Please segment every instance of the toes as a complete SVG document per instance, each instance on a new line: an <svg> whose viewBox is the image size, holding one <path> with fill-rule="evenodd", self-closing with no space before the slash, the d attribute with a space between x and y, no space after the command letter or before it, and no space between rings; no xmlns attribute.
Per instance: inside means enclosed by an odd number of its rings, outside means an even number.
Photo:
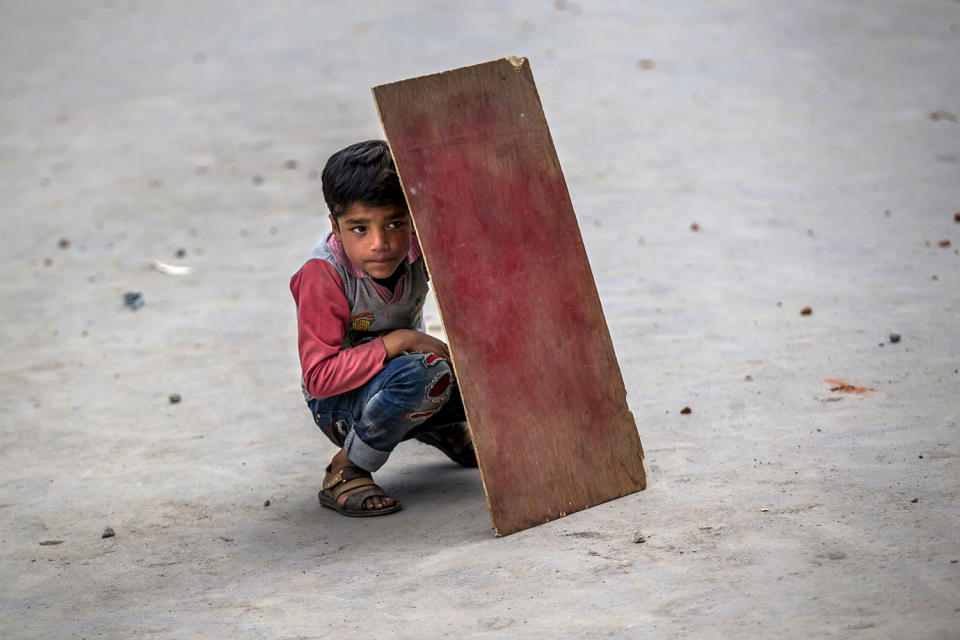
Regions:
<svg viewBox="0 0 960 640"><path fill-rule="evenodd" d="M366 499L363 504L363 508L366 510L376 510L391 507L396 504L396 500L392 498L384 496L382 497L373 496Z"/></svg>

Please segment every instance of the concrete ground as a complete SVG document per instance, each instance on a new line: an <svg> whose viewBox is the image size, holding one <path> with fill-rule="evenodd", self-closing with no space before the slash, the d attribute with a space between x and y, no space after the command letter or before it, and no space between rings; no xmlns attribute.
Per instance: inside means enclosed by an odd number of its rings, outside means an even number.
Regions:
<svg viewBox="0 0 960 640"><path fill-rule="evenodd" d="M960 1L944 0L550 2L148 2L143 0L19 1L0 4L0 619L3 638L541 638L960 638L960 223ZM405 511L383 519L349 520L316 505L322 468L334 451L313 425L299 395L294 310L286 283L326 225L317 172L329 154L352 141L382 136L369 89L377 84L508 55L529 56L572 195L651 471L647 490L505 538L494 538L478 474L417 443L403 444L377 479L405 503ZM151 270L154 259L194 268L182 277ZM121 304L125 291L141 290L146 304L134 312ZM875 389L845 394L825 377ZM537 322L531 317L508 319L522 332Z"/></svg>

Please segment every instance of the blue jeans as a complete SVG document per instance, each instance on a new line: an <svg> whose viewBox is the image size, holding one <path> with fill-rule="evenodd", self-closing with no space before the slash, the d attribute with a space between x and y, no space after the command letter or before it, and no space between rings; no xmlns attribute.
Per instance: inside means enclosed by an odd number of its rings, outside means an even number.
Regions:
<svg viewBox="0 0 960 640"><path fill-rule="evenodd" d="M402 441L428 431L437 432L460 427L466 418L451 367L445 359L432 354L404 353L388 361L384 369L359 388L326 399L310 399L308 405L316 423L331 441L344 449L348 458L356 465L370 472L376 471L384 464L395 447Z"/></svg>

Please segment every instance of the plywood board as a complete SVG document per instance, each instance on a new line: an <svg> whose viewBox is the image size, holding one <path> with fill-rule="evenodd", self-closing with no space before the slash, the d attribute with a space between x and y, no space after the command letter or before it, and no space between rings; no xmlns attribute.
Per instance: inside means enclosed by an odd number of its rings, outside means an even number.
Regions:
<svg viewBox="0 0 960 640"><path fill-rule="evenodd" d="M373 93L424 252L465 405L495 531L502 536L645 488L643 452L572 205L527 59L510 58L374 87Z"/></svg>

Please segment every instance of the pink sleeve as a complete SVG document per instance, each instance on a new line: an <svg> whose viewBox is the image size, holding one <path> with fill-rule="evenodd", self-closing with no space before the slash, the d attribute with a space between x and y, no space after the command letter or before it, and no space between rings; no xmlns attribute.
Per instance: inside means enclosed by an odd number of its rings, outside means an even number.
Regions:
<svg viewBox="0 0 960 640"><path fill-rule="evenodd" d="M344 350L342 344L349 319L349 305L344 295L341 282L333 266L322 260L313 259L307 262L291 279L290 287L298 310L298 345L303 377L308 394L316 398L326 398L360 387L383 369L387 351L381 338Z"/></svg>

